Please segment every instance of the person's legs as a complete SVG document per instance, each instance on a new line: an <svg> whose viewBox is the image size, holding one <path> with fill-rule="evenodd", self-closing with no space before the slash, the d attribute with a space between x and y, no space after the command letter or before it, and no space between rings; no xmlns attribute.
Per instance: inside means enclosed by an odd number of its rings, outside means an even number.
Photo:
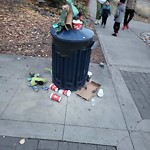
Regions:
<svg viewBox="0 0 150 150"><path fill-rule="evenodd" d="M101 26L105 25L104 24L104 17L102 15L102 19Z"/></svg>
<svg viewBox="0 0 150 150"><path fill-rule="evenodd" d="M129 12L129 16L126 24L127 28L129 28L128 23L129 25L129 22L133 19L135 11L135 10L130 9Z"/></svg>
<svg viewBox="0 0 150 150"><path fill-rule="evenodd" d="M122 30L125 30L127 27L128 22L127 24L129 13L130 15L129 9L126 9L124 18L124 22L123 25Z"/></svg>
<svg viewBox="0 0 150 150"><path fill-rule="evenodd" d="M113 28L115 33L116 27L116 22L115 22Z"/></svg>
<svg viewBox="0 0 150 150"><path fill-rule="evenodd" d="M116 36L117 36L117 34L120 28L120 24L121 23L115 22L113 27L114 31L115 32L111 35Z"/></svg>
<svg viewBox="0 0 150 150"><path fill-rule="evenodd" d="M117 22L115 22L113 27L114 31L115 32L111 35L116 36L117 36L116 31L117 26Z"/></svg>
<svg viewBox="0 0 150 150"><path fill-rule="evenodd" d="M104 17L104 28L106 25L107 21L107 17Z"/></svg>
<svg viewBox="0 0 150 150"><path fill-rule="evenodd" d="M96 16L96 20L95 24L98 24L101 18L100 14L101 6L100 2L97 0L97 9Z"/></svg>

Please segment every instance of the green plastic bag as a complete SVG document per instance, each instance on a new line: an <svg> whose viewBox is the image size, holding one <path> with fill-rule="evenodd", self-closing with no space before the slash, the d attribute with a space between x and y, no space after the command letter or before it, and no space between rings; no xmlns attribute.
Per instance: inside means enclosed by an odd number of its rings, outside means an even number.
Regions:
<svg viewBox="0 0 150 150"><path fill-rule="evenodd" d="M67 1L70 6L72 10L73 14L73 16L79 15L78 14L79 12L77 8L74 6L73 1L74 0L66 0L66 3Z"/></svg>

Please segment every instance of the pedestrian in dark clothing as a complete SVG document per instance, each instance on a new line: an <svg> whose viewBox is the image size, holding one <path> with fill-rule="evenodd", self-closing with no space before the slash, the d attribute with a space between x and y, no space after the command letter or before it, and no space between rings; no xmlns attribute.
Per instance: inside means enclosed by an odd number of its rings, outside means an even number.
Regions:
<svg viewBox="0 0 150 150"><path fill-rule="evenodd" d="M101 26L103 26L105 28L107 21L108 16L111 15L111 11L110 2L107 0L104 4L102 8L100 14L101 12L102 19Z"/></svg>
<svg viewBox="0 0 150 150"><path fill-rule="evenodd" d="M113 36L117 36L117 34L120 28L120 25L124 17L125 11L125 4L124 6L125 0L120 0L118 3L118 5L114 16L114 20L115 22L113 27L114 31L113 35L112 33Z"/></svg>
<svg viewBox="0 0 150 150"><path fill-rule="evenodd" d="M129 27L129 22L133 19L135 12L135 11L137 0L134 0L130 1L132 0L127 0L126 7L125 15L124 20L124 21L123 25L122 30L128 29Z"/></svg>

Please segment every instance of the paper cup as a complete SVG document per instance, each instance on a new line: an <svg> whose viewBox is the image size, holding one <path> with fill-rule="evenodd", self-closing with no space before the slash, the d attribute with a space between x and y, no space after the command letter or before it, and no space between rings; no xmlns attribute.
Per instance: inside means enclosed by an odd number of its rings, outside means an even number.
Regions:
<svg viewBox="0 0 150 150"><path fill-rule="evenodd" d="M78 30L82 28L82 22L79 20L73 20L73 28L74 30Z"/></svg>
<svg viewBox="0 0 150 150"><path fill-rule="evenodd" d="M64 90L60 89L58 92L61 94L68 96L72 95L71 94L71 91L69 90Z"/></svg>
<svg viewBox="0 0 150 150"><path fill-rule="evenodd" d="M59 102L61 101L61 97L58 95L53 93L50 95L50 99L54 101Z"/></svg>
<svg viewBox="0 0 150 150"><path fill-rule="evenodd" d="M54 91L58 91L58 89L54 84L53 82L50 86L50 89Z"/></svg>

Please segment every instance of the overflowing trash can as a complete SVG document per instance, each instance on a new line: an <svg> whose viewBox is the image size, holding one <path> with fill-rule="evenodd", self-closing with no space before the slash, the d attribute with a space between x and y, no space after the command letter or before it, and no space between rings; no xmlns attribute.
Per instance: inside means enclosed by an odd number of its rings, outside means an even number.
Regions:
<svg viewBox="0 0 150 150"><path fill-rule="evenodd" d="M53 39L52 42L52 80L55 85L59 88L63 89L67 89L73 91L77 90L84 86L85 82L86 82L87 74L89 67L91 52L91 48L94 42L93 40L94 32L88 28L82 27L82 29L78 30L64 30L60 32L56 32L56 31L55 27L50 30Z"/></svg>

